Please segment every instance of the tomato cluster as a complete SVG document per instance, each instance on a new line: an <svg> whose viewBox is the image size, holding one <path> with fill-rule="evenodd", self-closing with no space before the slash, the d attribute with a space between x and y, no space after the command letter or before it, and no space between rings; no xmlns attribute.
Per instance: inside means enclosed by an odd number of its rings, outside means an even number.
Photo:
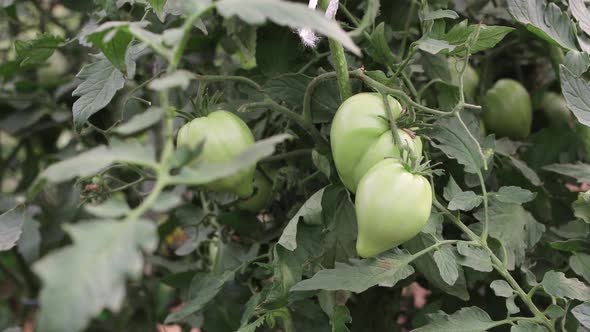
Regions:
<svg viewBox="0 0 590 332"><path fill-rule="evenodd" d="M346 100L339 108L332 122L331 135L331 147L338 174L346 187L356 194L355 202L358 227L357 252L361 257L371 257L394 247L410 239L420 232L430 216L432 200L432 190L430 184L423 176L412 173L407 165L403 165L400 159L400 147L395 145L388 119L397 120L401 114L402 107L397 100L387 97L392 117L388 116L384 101L381 95L373 93L360 93ZM419 137L412 137L406 131L398 129L399 137L414 160L422 154L422 144Z"/></svg>

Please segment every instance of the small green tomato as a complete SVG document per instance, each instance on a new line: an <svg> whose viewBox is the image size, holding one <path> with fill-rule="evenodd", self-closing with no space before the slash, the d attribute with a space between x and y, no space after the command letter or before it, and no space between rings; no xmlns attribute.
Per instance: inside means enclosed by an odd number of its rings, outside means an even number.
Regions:
<svg viewBox="0 0 590 332"><path fill-rule="evenodd" d="M255 142L254 136L244 121L237 116L227 111L216 111L205 117L197 118L186 124L178 131L177 142L178 146L185 145L194 148L205 139L203 151L193 163L197 163L203 160L210 163L223 163L231 161ZM222 179L216 180L204 186L210 189L216 191L232 192L243 198L250 196L253 192L253 180L255 169L255 165L238 173Z"/></svg>

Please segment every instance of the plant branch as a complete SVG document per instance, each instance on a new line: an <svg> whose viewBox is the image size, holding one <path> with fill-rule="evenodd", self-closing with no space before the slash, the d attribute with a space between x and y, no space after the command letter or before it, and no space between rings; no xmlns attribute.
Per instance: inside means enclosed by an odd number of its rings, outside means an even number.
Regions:
<svg viewBox="0 0 590 332"><path fill-rule="evenodd" d="M328 153L330 148L328 141L324 138L316 127L309 121L308 121L302 116L268 98L264 101L260 102L255 102L242 105L238 110L238 112L242 112L252 108L266 108L277 112L285 116L294 121L307 131L314 141L320 153Z"/></svg>

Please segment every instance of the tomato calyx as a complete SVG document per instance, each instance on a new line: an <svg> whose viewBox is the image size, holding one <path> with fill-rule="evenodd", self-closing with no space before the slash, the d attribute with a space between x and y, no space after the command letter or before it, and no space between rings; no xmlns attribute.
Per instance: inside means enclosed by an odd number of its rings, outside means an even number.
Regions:
<svg viewBox="0 0 590 332"><path fill-rule="evenodd" d="M435 168L443 163L439 162L431 165L431 161L424 161L424 157L420 156L419 158L407 158L407 154L405 158L395 157L389 157L389 159L393 159L399 162L406 171L414 175L420 175L426 177L432 176L434 175L439 176L444 174L444 170Z"/></svg>

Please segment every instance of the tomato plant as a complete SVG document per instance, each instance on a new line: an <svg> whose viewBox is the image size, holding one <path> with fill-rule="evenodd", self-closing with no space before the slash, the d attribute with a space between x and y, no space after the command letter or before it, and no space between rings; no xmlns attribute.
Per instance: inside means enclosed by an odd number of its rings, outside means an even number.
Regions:
<svg viewBox="0 0 590 332"><path fill-rule="evenodd" d="M590 60L587 46L590 30L586 1L511 0L501 1L420 0L400 1L364 0L2 0L0 12L0 331L77 332L86 331L331 332L413 331L584 332L590 330Z"/></svg>

